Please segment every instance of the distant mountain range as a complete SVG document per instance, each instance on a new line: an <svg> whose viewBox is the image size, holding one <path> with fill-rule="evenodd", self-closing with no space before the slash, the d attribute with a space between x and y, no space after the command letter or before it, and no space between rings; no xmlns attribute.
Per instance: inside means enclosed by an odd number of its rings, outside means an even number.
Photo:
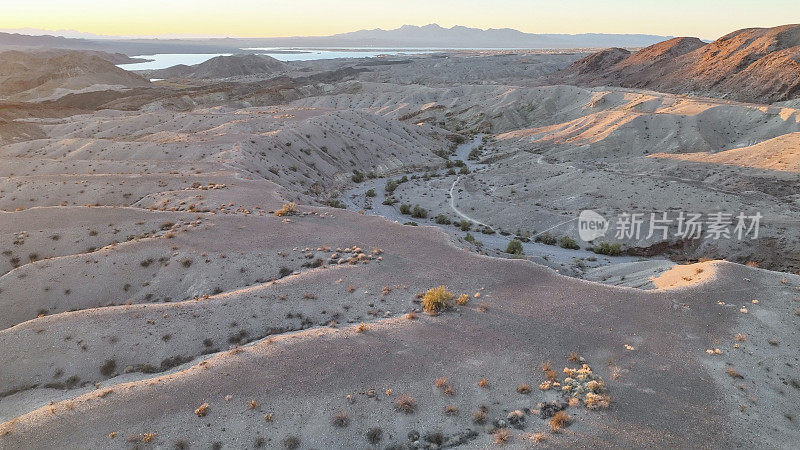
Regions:
<svg viewBox="0 0 800 450"><path fill-rule="evenodd" d="M191 39L130 39L101 36L93 38L89 35L68 30L61 33L71 37L41 35L41 30L25 29L33 35L14 33L0 33L0 48L48 47L97 50L124 53L130 55L164 52L198 53L229 52L241 48L264 47L354 47L393 48L473 48L545 49L629 47L644 47L669 39L670 36L635 34L540 34L526 33L512 29L491 29L485 30L460 26L445 28L435 24L421 26L406 25L393 30L372 29L325 36L267 38L213 38Z"/></svg>

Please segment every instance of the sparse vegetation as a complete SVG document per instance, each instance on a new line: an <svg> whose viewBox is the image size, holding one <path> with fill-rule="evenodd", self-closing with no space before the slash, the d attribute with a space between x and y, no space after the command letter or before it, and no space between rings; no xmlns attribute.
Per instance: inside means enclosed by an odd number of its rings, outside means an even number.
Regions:
<svg viewBox="0 0 800 450"><path fill-rule="evenodd" d="M559 243L560 247L566 249L571 249L575 250L580 249L580 247L576 242L575 240L567 236L563 236L560 240Z"/></svg>
<svg viewBox="0 0 800 450"><path fill-rule="evenodd" d="M401 394L396 400L394 405L396 410L403 413L407 414L411 414L415 412L417 408L417 404L415 399L405 394Z"/></svg>
<svg viewBox="0 0 800 450"><path fill-rule="evenodd" d="M439 312L452 306L456 296L446 288L448 287L442 285L428 290L422 297L422 303L424 311L430 314L438 314Z"/></svg>
<svg viewBox="0 0 800 450"><path fill-rule="evenodd" d="M508 428L500 428L495 430L493 434L493 439L495 444L499 445L503 445L511 441L513 436L511 432Z"/></svg>
<svg viewBox="0 0 800 450"><path fill-rule="evenodd" d="M383 435L383 430L378 427L373 427L368 430L365 435L367 442L373 445L379 444L382 439Z"/></svg>
<svg viewBox="0 0 800 450"><path fill-rule="evenodd" d="M279 217L288 216L294 215L298 213L298 210L294 202L290 202L283 205L279 210L275 211L275 215Z"/></svg>
<svg viewBox="0 0 800 450"><path fill-rule="evenodd" d="M346 411L342 411L337 413L333 416L331 421L333 426L343 428L349 426L350 420Z"/></svg>
<svg viewBox="0 0 800 450"><path fill-rule="evenodd" d="M198 407L194 412L198 417L205 417L208 413L209 408L209 404L208 403L204 403Z"/></svg>
<svg viewBox="0 0 800 450"><path fill-rule="evenodd" d="M523 255L523 249L522 242L517 239L512 239L508 244L506 249L506 253L513 255Z"/></svg>
<svg viewBox="0 0 800 450"><path fill-rule="evenodd" d="M590 249L595 253L611 256L618 256L622 253L621 244L619 243L614 243L602 242L594 246Z"/></svg>
<svg viewBox="0 0 800 450"><path fill-rule="evenodd" d="M549 422L550 427L553 432L559 432L564 428L570 425L572 419L570 415L563 411L558 411L552 416Z"/></svg>

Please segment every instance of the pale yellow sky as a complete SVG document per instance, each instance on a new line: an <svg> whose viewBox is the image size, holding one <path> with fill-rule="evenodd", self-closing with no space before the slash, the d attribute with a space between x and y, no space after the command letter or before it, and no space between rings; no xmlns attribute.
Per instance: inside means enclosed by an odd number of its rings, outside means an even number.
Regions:
<svg viewBox="0 0 800 450"><path fill-rule="evenodd" d="M216 0L15 0L4 5L0 17L0 29L37 28L52 30L64 29L111 35L172 35L177 34L264 37L278 36L325 35L367 28L395 28L405 24L423 25L434 22L443 26L462 25L483 28L512 28L535 33L637 33L714 38L743 27L768 26L800 22L800 4L795 0L709 0L705 1L689 0L605 0L497 0L405 0L401 1L361 0L326 1L322 0L231 0L227 2Z"/></svg>

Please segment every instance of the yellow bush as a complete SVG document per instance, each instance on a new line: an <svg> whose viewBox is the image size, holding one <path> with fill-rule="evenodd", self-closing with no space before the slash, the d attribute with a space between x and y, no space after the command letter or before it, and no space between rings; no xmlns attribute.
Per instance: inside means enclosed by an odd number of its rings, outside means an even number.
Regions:
<svg viewBox="0 0 800 450"><path fill-rule="evenodd" d="M289 202L291 203L284 204L281 209L275 211L275 215L279 217L292 215L297 214L298 210L294 202Z"/></svg>
<svg viewBox="0 0 800 450"><path fill-rule="evenodd" d="M436 314L442 310L452 306L456 296L448 290L446 286L438 286L438 287L430 289L423 295L422 304L425 311L432 314Z"/></svg>

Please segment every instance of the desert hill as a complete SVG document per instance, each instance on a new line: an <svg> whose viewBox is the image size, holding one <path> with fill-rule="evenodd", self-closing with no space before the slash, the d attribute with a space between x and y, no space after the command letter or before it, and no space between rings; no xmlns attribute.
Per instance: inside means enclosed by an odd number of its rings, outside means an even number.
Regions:
<svg viewBox="0 0 800 450"><path fill-rule="evenodd" d="M159 70L150 71L146 74L152 78L177 78L216 79L255 75L267 75L286 72L289 68L286 64L272 57L266 55L246 54L244 55L218 56L193 66L179 65Z"/></svg>
<svg viewBox="0 0 800 450"><path fill-rule="evenodd" d="M37 101L59 97L72 92L117 89L147 86L149 82L140 76L117 67L111 62L93 53L70 51L39 51L33 52L8 51L0 53L0 99L15 101Z"/></svg>
<svg viewBox="0 0 800 450"><path fill-rule="evenodd" d="M557 74L556 78L569 83L594 86L607 85L651 89L660 91L718 96L741 101L768 103L792 99L800 95L800 25L785 25L772 28L753 28L738 30L708 44L704 44L697 38L675 38L640 50L627 56L622 49L607 50L588 56Z"/></svg>

